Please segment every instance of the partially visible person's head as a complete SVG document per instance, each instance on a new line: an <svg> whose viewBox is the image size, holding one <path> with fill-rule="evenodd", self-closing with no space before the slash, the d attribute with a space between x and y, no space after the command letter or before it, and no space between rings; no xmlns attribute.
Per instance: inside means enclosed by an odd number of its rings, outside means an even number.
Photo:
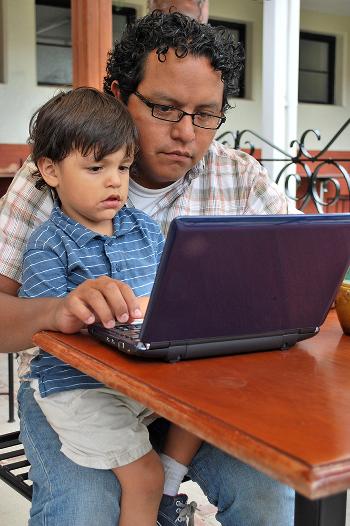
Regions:
<svg viewBox="0 0 350 526"><path fill-rule="evenodd" d="M39 177L36 183L37 187L49 186L57 197L62 210L66 215L90 229L104 235L111 235L113 231L112 219L124 205L127 199L130 167L133 161L138 137L137 130L125 105L114 97L91 88L79 88L65 93L60 93L45 104L34 114L30 122L30 135L29 142L32 147L32 157L37 169L33 175Z"/></svg>
<svg viewBox="0 0 350 526"><path fill-rule="evenodd" d="M203 23L207 23L209 15L209 0L148 0L147 4L149 12L151 12L157 9L164 12L169 12L171 9L182 13L193 18L194 18Z"/></svg>
<svg viewBox="0 0 350 526"><path fill-rule="evenodd" d="M140 144L136 166L140 184L152 188L166 186L182 177L205 155L224 116L224 112L229 108L228 98L236 94L236 80L241 68L242 54L231 33L225 29L209 26L176 12L166 13L155 11L126 28L121 39L110 53L104 85L105 91L119 97L126 103L138 129ZM215 124L200 126L208 114ZM186 114L197 114L195 118ZM177 110L185 112L176 114Z"/></svg>
<svg viewBox="0 0 350 526"><path fill-rule="evenodd" d="M61 92L52 98L35 112L30 121L28 142L31 147L31 157L37 168L39 159L45 157L56 163L60 162L74 150L78 150L83 157L92 154L96 162L125 146L128 155L133 156L138 137L133 121L126 107L114 97L93 88L85 88L81 87L67 92ZM41 178L39 169L33 175L38 177L37 187L44 186L45 182Z"/></svg>

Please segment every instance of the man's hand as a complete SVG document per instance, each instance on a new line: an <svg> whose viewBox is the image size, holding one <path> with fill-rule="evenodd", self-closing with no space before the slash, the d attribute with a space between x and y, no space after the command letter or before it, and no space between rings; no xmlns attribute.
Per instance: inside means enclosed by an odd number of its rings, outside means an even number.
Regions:
<svg viewBox="0 0 350 526"><path fill-rule="evenodd" d="M99 320L106 328L111 328L115 326L115 320L124 323L143 316L141 309L141 303L135 295L130 287L126 284L106 276L103 276L93 280L87 280L65 297L53 303L56 330L67 333L73 333L78 331L82 328Z"/></svg>

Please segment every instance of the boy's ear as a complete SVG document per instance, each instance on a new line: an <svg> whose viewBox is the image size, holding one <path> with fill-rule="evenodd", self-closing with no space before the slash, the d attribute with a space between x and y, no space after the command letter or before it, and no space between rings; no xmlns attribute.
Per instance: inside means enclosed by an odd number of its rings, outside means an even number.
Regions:
<svg viewBox="0 0 350 526"><path fill-rule="evenodd" d="M114 80L111 85L111 90L115 98L117 98L119 100L121 97L120 90L118 82Z"/></svg>
<svg viewBox="0 0 350 526"><path fill-rule="evenodd" d="M37 165L41 175L45 182L51 187L56 188L58 185L57 168L56 164L50 159L46 157L42 157L37 161Z"/></svg>

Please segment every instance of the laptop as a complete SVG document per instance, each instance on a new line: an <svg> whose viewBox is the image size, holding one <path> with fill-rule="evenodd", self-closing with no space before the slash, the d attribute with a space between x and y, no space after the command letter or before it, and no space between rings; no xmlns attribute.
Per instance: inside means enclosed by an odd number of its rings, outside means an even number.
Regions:
<svg viewBox="0 0 350 526"><path fill-rule="evenodd" d="M288 349L298 342L317 334L334 300L338 288L350 264L350 214L326 214L318 215L239 216L179 217L172 221L143 323L119 324L114 329L107 329L98 323L88 327L91 335L123 352L145 358L173 361L276 349Z"/></svg>

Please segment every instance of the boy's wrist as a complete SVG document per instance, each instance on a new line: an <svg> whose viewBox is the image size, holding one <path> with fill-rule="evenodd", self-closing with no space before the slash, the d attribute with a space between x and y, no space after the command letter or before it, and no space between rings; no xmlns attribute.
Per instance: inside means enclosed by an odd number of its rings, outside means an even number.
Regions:
<svg viewBox="0 0 350 526"><path fill-rule="evenodd" d="M52 297L48 297L44 299L43 309L42 307L41 311L41 315L39 319L39 324L38 331L43 330L60 331L59 325L58 308L62 300L61 298Z"/></svg>

